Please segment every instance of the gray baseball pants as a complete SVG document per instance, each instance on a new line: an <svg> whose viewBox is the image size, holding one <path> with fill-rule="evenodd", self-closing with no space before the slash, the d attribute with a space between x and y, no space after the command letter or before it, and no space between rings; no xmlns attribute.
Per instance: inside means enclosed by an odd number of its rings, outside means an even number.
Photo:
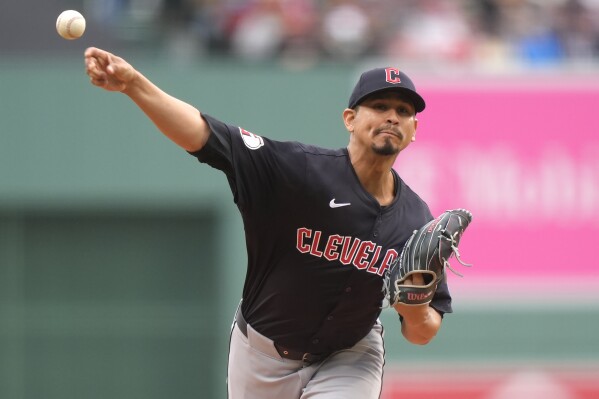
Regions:
<svg viewBox="0 0 599 399"><path fill-rule="evenodd" d="M377 399L381 395L384 360L383 327L377 322L367 336L350 348L339 351L316 363L307 364L300 360L290 360L281 357L274 346L273 341L255 331L248 323L246 337L242 332L235 321L232 326L228 366L228 399Z"/></svg>

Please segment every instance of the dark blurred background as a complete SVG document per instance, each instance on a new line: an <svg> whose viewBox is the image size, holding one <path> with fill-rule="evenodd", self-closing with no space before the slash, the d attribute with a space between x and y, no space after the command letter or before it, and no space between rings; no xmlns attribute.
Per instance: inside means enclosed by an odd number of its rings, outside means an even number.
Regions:
<svg viewBox="0 0 599 399"><path fill-rule="evenodd" d="M595 116L599 97L599 0L3 0L0 4L0 399L124 398L225 398L229 328L241 293L246 259L241 222L224 175L199 163L165 139L126 97L91 87L83 67L83 50L89 46L101 47L125 57L163 89L218 118L277 140L296 140L333 148L347 145L340 116L356 78L368 66L394 65L408 72L427 100L427 110L420 116L418 141L400 156L396 166L405 180L427 199L434 214L452 206L472 209L475 218L461 245L463 258L475 264L462 280L450 275L456 313L447 317L438 338L425 347L413 347L400 338L397 316L386 309L381 317L386 329L387 368L382 398L509 399L583 399L599 397L599 269L595 248L599 225L599 124ZM76 9L86 17L87 29L81 40L65 41L55 31L55 19L64 9Z"/></svg>
<svg viewBox="0 0 599 399"><path fill-rule="evenodd" d="M145 50L179 62L197 62L204 59L225 58L239 62L261 62L290 63L294 68L312 66L331 61L353 63L365 57L388 57L427 64L438 62L444 65L481 66L495 69L534 66L587 67L595 63L599 54L598 2L594 0L406 0L391 1L371 0L106 0L102 1L60 0L37 1L27 0L7 0L2 3L0 49L3 55L57 55L71 49L47 31L52 25L54 14L69 7L80 11L87 17L88 27L86 38L91 43L116 50Z"/></svg>

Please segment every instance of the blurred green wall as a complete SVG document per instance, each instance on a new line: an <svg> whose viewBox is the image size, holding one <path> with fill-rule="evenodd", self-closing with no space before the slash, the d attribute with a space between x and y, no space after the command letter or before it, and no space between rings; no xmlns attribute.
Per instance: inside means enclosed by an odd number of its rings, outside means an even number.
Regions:
<svg viewBox="0 0 599 399"><path fill-rule="evenodd" d="M225 377L230 323L240 295L245 269L245 252L242 227L225 178L218 172L202 165L164 138L126 97L92 87L84 73L82 57L60 60L0 60L0 398L22 399L55 398L225 398ZM218 118L271 138L298 140L323 146L342 147L348 141L340 117L357 72L348 66L329 66L307 71L295 71L276 66L238 65L214 62L189 66L158 64L150 58L129 59L163 89ZM439 362L597 362L595 338L599 325L596 308L537 312L533 309L470 307L457 301L456 314L447 317L441 335L427 347L410 346L400 338L395 313L383 312L389 363ZM565 331L560 325L583 326Z"/></svg>

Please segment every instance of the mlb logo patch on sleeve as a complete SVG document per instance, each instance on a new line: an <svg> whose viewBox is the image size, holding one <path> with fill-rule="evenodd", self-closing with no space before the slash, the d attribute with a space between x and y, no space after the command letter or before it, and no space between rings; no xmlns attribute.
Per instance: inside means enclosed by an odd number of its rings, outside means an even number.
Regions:
<svg viewBox="0 0 599 399"><path fill-rule="evenodd" d="M241 136L246 146L247 147L252 150L255 150L263 146L264 144L263 138L246 130L242 128L239 128Z"/></svg>

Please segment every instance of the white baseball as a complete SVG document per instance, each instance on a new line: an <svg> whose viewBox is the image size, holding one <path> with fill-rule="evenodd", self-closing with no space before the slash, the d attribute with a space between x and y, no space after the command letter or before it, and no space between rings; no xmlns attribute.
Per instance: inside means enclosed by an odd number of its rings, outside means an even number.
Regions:
<svg viewBox="0 0 599 399"><path fill-rule="evenodd" d="M58 17L56 23L56 27L57 31L61 37L68 40L72 40L80 38L83 34L85 30L86 26L86 22L84 17L78 11L72 10L64 10Z"/></svg>

